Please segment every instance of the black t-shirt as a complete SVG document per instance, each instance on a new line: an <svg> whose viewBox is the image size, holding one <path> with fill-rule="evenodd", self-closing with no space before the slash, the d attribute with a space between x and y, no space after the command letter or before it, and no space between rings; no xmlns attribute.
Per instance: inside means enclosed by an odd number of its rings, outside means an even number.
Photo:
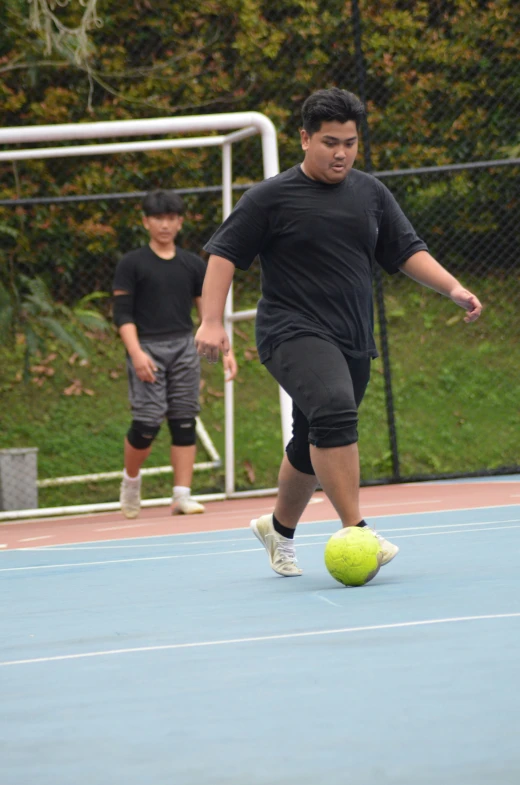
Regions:
<svg viewBox="0 0 520 785"><path fill-rule="evenodd" d="M273 349L284 340L307 334L318 336L335 343L345 353L354 357L377 357L373 331L372 267L374 260L392 275L414 253L428 248L417 234L388 189L375 177L352 169L346 179L339 184L326 184L308 178L298 165L253 187L244 194L230 215L204 247L206 251L229 260L245 271L259 254L262 271L262 296L258 305L256 330L260 361L265 362Z"/></svg>
<svg viewBox="0 0 520 785"><path fill-rule="evenodd" d="M139 336L144 338L167 339L175 335L191 333L193 327L191 312L194 298L200 297L206 269L206 263L197 255L177 247L175 256L168 260L160 258L148 245L123 255L116 268L112 289L128 292L132 299L127 322L132 322L136 325Z"/></svg>

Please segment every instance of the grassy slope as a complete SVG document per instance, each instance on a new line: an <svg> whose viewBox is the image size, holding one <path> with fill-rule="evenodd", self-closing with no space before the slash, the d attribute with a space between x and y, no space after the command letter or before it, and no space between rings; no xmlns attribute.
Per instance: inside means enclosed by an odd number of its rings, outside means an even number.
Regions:
<svg viewBox="0 0 520 785"><path fill-rule="evenodd" d="M480 323L468 326L463 323L462 314L452 304L400 277L387 281L387 305L395 405L402 474L471 471L520 463L520 394L517 375L520 364L519 332L514 315L520 286L507 282L508 295L505 299L500 281L478 286L488 307ZM23 348L0 349L2 380L0 387L0 447L37 446L40 478L121 469L122 440L130 421L122 347L116 335L95 342L88 367L69 363L65 354L47 364L54 369L54 376L33 375L44 380L41 386L14 381ZM237 489L274 487L282 446L277 387L255 356L252 323L242 323L235 337L235 347L240 366L240 378L235 386L236 468ZM391 468L386 422L382 365L380 358L373 363L372 381L361 411L360 435L363 479L367 480L389 476ZM202 419L221 456L224 452L222 367L203 366ZM117 481L40 490L40 506L116 500L118 491ZM197 492L223 491L223 471L195 473L194 488ZM167 465L169 450L168 429L163 427L148 465ZM171 492L171 474L146 479L146 496L165 496ZM64 395L63 391L75 380L95 394ZM196 460L208 460L201 447ZM240 298L239 307L251 305L246 299Z"/></svg>

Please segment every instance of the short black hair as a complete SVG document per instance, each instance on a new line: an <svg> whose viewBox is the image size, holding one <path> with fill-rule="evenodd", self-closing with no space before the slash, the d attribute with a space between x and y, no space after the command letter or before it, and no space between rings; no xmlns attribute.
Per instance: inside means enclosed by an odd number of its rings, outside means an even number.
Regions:
<svg viewBox="0 0 520 785"><path fill-rule="evenodd" d="M178 194L171 190L162 190L158 189L147 193L143 200L142 205L143 213L147 216L173 214L181 216L184 214L184 203L182 199Z"/></svg>
<svg viewBox="0 0 520 785"><path fill-rule="evenodd" d="M365 114L365 107L359 98L349 91L335 87L328 89L322 89L315 92L306 99L301 110L303 128L310 136L320 130L323 122L336 121L343 123L351 120L355 122L358 131L361 121Z"/></svg>

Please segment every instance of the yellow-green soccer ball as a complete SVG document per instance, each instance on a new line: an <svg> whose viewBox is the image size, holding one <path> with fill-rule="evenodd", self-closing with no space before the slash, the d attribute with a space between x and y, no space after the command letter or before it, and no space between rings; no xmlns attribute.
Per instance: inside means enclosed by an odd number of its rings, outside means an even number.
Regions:
<svg viewBox="0 0 520 785"><path fill-rule="evenodd" d="M378 540L372 531L367 527L345 527L331 536L326 545L325 552L325 564L332 577L346 586L362 586L374 578L380 569L382 558L381 547Z"/></svg>

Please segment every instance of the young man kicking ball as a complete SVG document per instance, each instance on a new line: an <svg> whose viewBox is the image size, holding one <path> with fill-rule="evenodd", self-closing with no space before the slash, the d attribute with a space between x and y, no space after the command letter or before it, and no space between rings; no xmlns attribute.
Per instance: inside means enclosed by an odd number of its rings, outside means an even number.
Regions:
<svg viewBox="0 0 520 785"><path fill-rule="evenodd" d="M293 436L286 448L279 475L279 490L274 512L252 522L253 531L267 550L272 569L283 576L298 576L302 572L296 561L293 539L297 523L319 483L335 508L343 526L365 526L359 503L358 409L369 380L371 359L377 356L373 332L372 264L377 263L389 274L400 272L444 295L466 310L465 322L473 322L481 313L481 305L476 296L467 290L432 257L388 189L377 178L352 168L358 151L358 134L364 107L355 95L339 88L315 91L303 104L300 135L304 161L246 191L231 214L204 247L211 254L202 294L202 322L195 339L199 354L213 362L230 347L222 322L225 301L235 268L246 270L258 254L262 268L262 296L257 309L256 334L260 360L293 400ZM384 565L394 558L399 548L377 534L382 548Z"/></svg>

